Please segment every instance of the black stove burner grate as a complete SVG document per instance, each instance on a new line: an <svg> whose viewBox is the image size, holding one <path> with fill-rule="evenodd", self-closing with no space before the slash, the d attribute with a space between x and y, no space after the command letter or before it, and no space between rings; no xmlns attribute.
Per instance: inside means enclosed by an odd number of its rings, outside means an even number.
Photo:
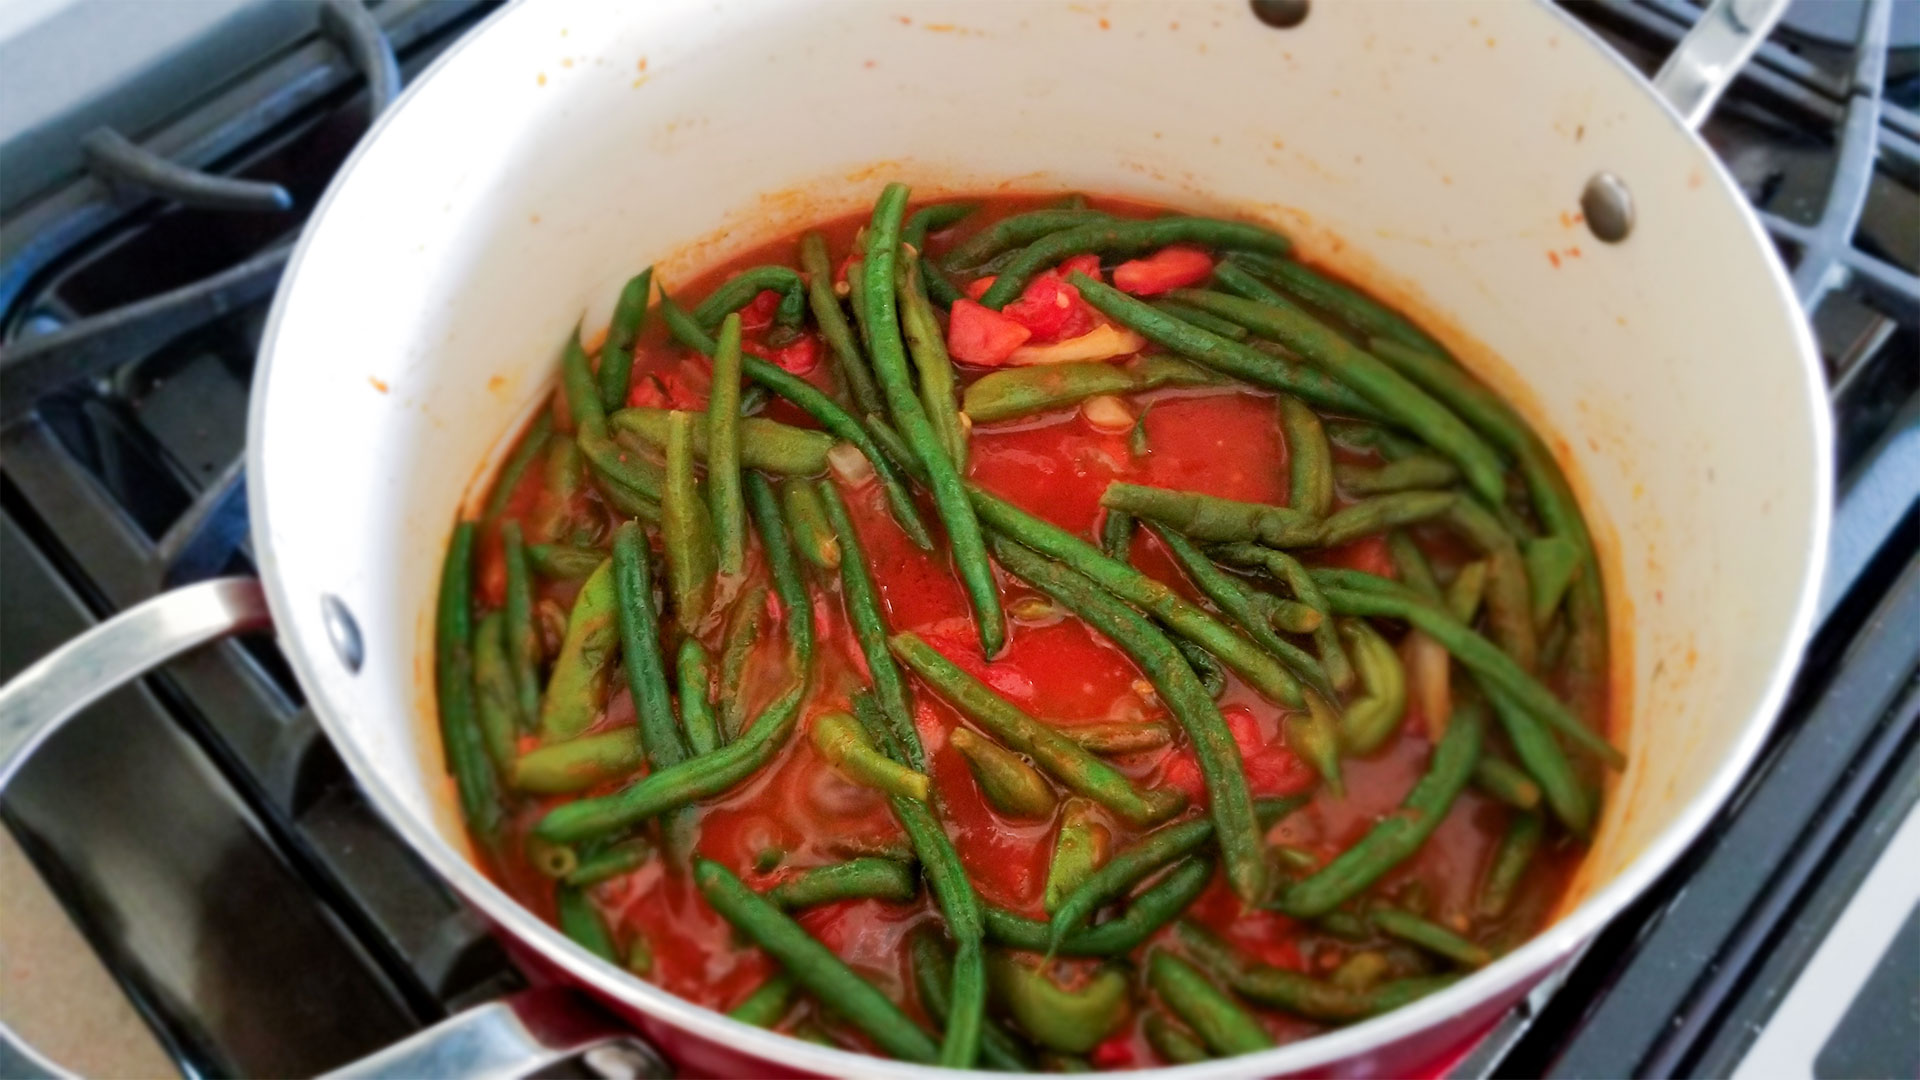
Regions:
<svg viewBox="0 0 1920 1080"><path fill-rule="evenodd" d="M1896 44L1889 0L1871 0L1838 38L1775 35L1704 131L1780 243L1829 364L1841 473L1824 627L1774 744L1737 805L1674 873L1591 950L1541 1012L1517 1011L1463 1068L1470 1075L1553 1071L1567 1075L1724 1071L1765 999L1739 993L1729 976L1772 972L1830 907L1837 870L1859 860L1914 770L1920 508L1920 49ZM485 16L485 3L385 0L365 13L332 0L328 23L137 141L183 167L253 182L251 210L192 208L82 176L7 209L0 251L0 569L8 614L0 626L0 678L101 619L177 584L250 568L241 469L248 390L267 299L293 236L368 122L364 72L380 65L379 34L409 77ZM0 812L178 1063L189 1074L292 1075L338 1066L519 982L497 945L376 818L319 732L283 659L268 640L240 640L200 651L98 704L58 736L12 788ZM1699 14L1680 0L1609 0L1567 7L1649 72ZM1721 903L1702 903L1688 882L1710 882Z"/></svg>

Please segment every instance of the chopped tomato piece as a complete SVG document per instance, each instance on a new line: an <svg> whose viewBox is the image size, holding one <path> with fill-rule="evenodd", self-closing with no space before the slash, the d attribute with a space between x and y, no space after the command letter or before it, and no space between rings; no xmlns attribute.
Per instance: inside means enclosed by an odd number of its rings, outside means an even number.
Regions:
<svg viewBox="0 0 1920 1080"><path fill-rule="evenodd" d="M744 350L752 355L765 359L793 374L804 375L812 371L817 364L819 358L816 338L808 334L783 347L769 348L764 345L745 346Z"/></svg>
<svg viewBox="0 0 1920 1080"><path fill-rule="evenodd" d="M1044 273L1033 279L1019 298L1005 305L1002 314L1028 328L1035 342L1047 343L1080 336L1093 329L1094 319L1091 310L1080 297L1078 290L1055 273Z"/></svg>
<svg viewBox="0 0 1920 1080"><path fill-rule="evenodd" d="M1116 267L1113 274L1113 283L1116 288L1133 295L1155 295L1204 282L1212 274L1213 260L1208 254L1195 248L1175 246L1166 248L1144 259L1131 260Z"/></svg>
<svg viewBox="0 0 1920 1080"><path fill-rule="evenodd" d="M743 331L762 330L771 324L782 297L779 292L772 290L763 290L745 307L740 310Z"/></svg>
<svg viewBox="0 0 1920 1080"><path fill-rule="evenodd" d="M996 275L989 275L975 279L964 286L964 291L969 298L977 301L991 286L996 279Z"/></svg>
<svg viewBox="0 0 1920 1080"><path fill-rule="evenodd" d="M1222 714L1239 748L1249 788L1256 796L1285 796L1310 789L1316 781L1313 773L1300 757L1282 745L1267 742L1253 714L1243 706L1235 705L1222 709Z"/></svg>
<svg viewBox="0 0 1920 1080"><path fill-rule="evenodd" d="M1056 271L1063 279L1075 272L1081 272L1096 280L1101 280L1100 259L1097 255L1083 254L1068 258L1059 265Z"/></svg>
<svg viewBox="0 0 1920 1080"><path fill-rule="evenodd" d="M948 328L948 351L954 360L980 366L999 366L1017 348L1032 336L1032 332L1025 326L1001 313L969 300L961 299L953 303Z"/></svg>
<svg viewBox="0 0 1920 1080"><path fill-rule="evenodd" d="M1132 1030L1124 1028L1096 1046L1088 1058L1097 1069L1106 1070L1130 1069L1140 1067L1142 1063L1137 1058L1134 1051Z"/></svg>
<svg viewBox="0 0 1920 1080"><path fill-rule="evenodd" d="M479 543L478 587L488 607L499 608L504 606L506 589L506 568L503 543L496 530L488 530Z"/></svg>
<svg viewBox="0 0 1920 1080"><path fill-rule="evenodd" d="M634 379L627 400L628 407L646 407L666 409L679 409L704 408L704 397L687 386L679 374L673 371L659 371Z"/></svg>
<svg viewBox="0 0 1920 1080"><path fill-rule="evenodd" d="M1391 579L1398 577L1383 534L1375 534L1323 551L1324 564L1357 570Z"/></svg>

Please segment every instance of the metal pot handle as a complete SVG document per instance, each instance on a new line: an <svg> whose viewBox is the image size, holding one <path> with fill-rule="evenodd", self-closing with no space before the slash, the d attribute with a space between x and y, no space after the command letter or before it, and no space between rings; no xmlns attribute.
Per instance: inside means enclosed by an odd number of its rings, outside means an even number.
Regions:
<svg viewBox="0 0 1920 1080"><path fill-rule="evenodd" d="M1717 101L1787 9L1791 0L1713 0L1652 79L1653 87L1676 110L1688 127L1698 130Z"/></svg>
<svg viewBox="0 0 1920 1080"><path fill-rule="evenodd" d="M129 609L56 649L0 688L0 793L51 733L98 699L184 652L228 636L269 628L271 619L260 581L245 576L209 580L166 592ZM410 1038L338 1071L334 1076L356 1080L455 1077L520 1078L582 1053L608 1077L671 1076L667 1062L631 1030L574 991L556 986L531 990L463 1011ZM0 1020L0 1076L75 1076L70 1071L44 1057Z"/></svg>

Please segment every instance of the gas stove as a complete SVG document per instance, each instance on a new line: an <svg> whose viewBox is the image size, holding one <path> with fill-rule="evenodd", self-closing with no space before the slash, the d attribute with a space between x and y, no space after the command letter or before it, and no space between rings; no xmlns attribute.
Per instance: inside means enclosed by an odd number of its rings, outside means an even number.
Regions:
<svg viewBox="0 0 1920 1080"><path fill-rule="evenodd" d="M1453 1074L1851 1076L1920 1074L1920 882L1920 551L1920 4L1802 0L1714 113L1704 130L1777 241L1824 350L1838 437L1839 491L1821 629L1770 745L1728 809L1656 888L1453 1067ZM0 679L10 676L74 634L170 586L250 569L242 463L248 390L265 311L292 241L337 167L399 87L487 15L487 4L462 0L385 0L373 5L198 4L204 25L151 32L121 79L93 78L82 97L0 125L0 436ZM208 647L103 700L53 738L0 804L6 824L177 1068L185 1074L312 1075L364 1058L470 1007L518 993L526 981L495 941L375 816L315 723L284 660L264 637ZM1680 0L1615 0L1567 9L1650 73L1700 13ZM618 1074L632 1065L600 1056L570 1066L585 1075Z"/></svg>

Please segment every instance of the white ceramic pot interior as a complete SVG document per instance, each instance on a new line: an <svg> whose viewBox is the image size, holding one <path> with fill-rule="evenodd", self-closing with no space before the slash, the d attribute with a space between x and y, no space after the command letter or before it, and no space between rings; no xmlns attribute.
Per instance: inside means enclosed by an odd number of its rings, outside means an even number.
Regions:
<svg viewBox="0 0 1920 1080"><path fill-rule="evenodd" d="M869 202L887 179L910 180L918 193L1078 188L1269 220L1295 236L1303 251L1422 313L1468 365L1512 397L1561 452L1609 557L1607 582L1630 767L1619 781L1562 937L1512 957L1468 986L1508 985L1571 944L1657 869L1754 747L1804 635L1826 510L1825 415L1804 332L1758 235L1714 163L1618 65L1551 9L1511 3L1323 4L1296 30L1263 27L1241 3L653 3L518 5L462 45L385 123L336 185L279 301L254 415L253 511L277 618L322 715L362 780L443 872L498 918L513 906L453 854L463 848L431 726L431 610L449 524L553 376L562 335L622 279L651 261L669 286L719 255ZM1600 169L1622 177L1634 196L1638 224L1626 244L1599 244L1577 218L1581 186ZM364 631L367 661L351 675L324 649L320 596L344 599ZM1359 1045L1350 1029L1270 1062L1292 1068ZM1446 1014L1439 999L1376 1023L1398 1031ZM597 977L635 1001L658 1003L638 982L603 971Z"/></svg>

